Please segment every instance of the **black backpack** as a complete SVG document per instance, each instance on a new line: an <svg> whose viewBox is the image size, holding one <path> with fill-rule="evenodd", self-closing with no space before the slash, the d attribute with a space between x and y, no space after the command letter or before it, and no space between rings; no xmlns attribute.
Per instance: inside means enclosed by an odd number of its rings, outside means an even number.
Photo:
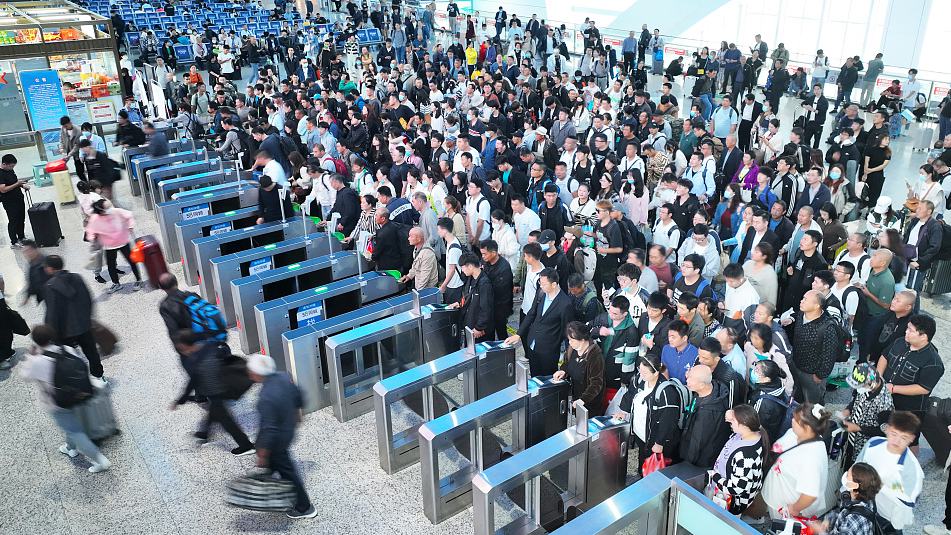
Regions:
<svg viewBox="0 0 951 535"><path fill-rule="evenodd" d="M251 167L252 157L252 146L250 134L242 128L237 128L236 130L240 148L240 150L243 154L241 158L241 164L244 169L248 169Z"/></svg>
<svg viewBox="0 0 951 535"><path fill-rule="evenodd" d="M278 135L278 137L281 147L283 153L285 157L289 159L291 152L299 152L299 148L297 144L291 137L287 136Z"/></svg>
<svg viewBox="0 0 951 535"><path fill-rule="evenodd" d="M940 224L942 232L942 238L939 251L937 255L937 259L942 260L951 260L951 227L945 222L941 220Z"/></svg>
<svg viewBox="0 0 951 535"><path fill-rule="evenodd" d="M64 350L59 353L44 352L45 355L54 359L53 390L52 396L55 404L62 408L70 408L85 402L93 396L93 388L89 378L89 369L85 361L79 357Z"/></svg>

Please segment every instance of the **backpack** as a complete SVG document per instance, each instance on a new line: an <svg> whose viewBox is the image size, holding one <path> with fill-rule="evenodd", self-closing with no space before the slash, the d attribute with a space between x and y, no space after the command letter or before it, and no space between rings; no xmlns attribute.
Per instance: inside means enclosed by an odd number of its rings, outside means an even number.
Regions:
<svg viewBox="0 0 951 535"><path fill-rule="evenodd" d="M779 429L778 436L782 436L791 428L793 416L796 410L799 406L799 403L791 397L788 402L769 394L763 393L755 401L764 400L770 401L781 406L785 409L784 417Z"/></svg>
<svg viewBox="0 0 951 535"><path fill-rule="evenodd" d="M196 334L222 342L227 342L227 330L226 325L218 308L194 293L186 293L185 297L182 301L188 310L191 320L191 330Z"/></svg>
<svg viewBox="0 0 951 535"><path fill-rule="evenodd" d="M881 523L886 520L877 512L874 501L872 501L873 507L875 509L870 509L863 504L856 504L854 503L844 508L847 515L855 514L869 520L872 525L874 535L883 535L886 533Z"/></svg>
<svg viewBox="0 0 951 535"><path fill-rule="evenodd" d="M723 151L723 142L718 138L710 135L709 139L713 145L713 156L717 159L719 159Z"/></svg>
<svg viewBox="0 0 951 535"><path fill-rule="evenodd" d="M45 355L54 359L53 388L52 397L55 404L62 408L70 408L85 402L93 396L93 388L89 378L89 368L83 359L64 350L60 353L43 352Z"/></svg>
<svg viewBox="0 0 951 535"><path fill-rule="evenodd" d="M705 288L710 287L711 291L711 296L714 302L718 302L722 301L721 297L717 293L715 289L711 286L710 281L702 277L694 293L696 297L700 298ZM682 278L682 273L677 272L674 278L674 283L675 283Z"/></svg>
<svg viewBox="0 0 951 535"><path fill-rule="evenodd" d="M249 169L251 166L252 150L251 137L249 133L242 128L237 128L236 130L240 148L240 150L243 154L241 158L241 164L245 169Z"/></svg>
<svg viewBox="0 0 951 535"><path fill-rule="evenodd" d="M583 247L579 247L576 251L574 261L576 271L582 274L585 281L592 281L595 273L597 262L597 257L593 249L587 249ZM603 303L601 307L603 313Z"/></svg>
<svg viewBox="0 0 951 535"><path fill-rule="evenodd" d="M680 411L680 415L678 419L678 428L681 430L685 429L687 418L689 414L687 408L690 405L691 395L686 386L678 378L672 378L664 381L658 385L655 391L655 401L660 401L660 396L663 390L669 385L674 386L678 391L680 402L679 407Z"/></svg>
<svg viewBox="0 0 951 535"><path fill-rule="evenodd" d="M206 131L198 117L193 113L188 115L190 116L188 123L187 128L191 135L193 139L197 139L205 135Z"/></svg>
<svg viewBox="0 0 951 535"><path fill-rule="evenodd" d="M328 155L328 157L334 164L336 172L337 173L343 176L348 176L349 172L345 163L341 159L333 157Z"/></svg>
<svg viewBox="0 0 951 535"><path fill-rule="evenodd" d="M941 221L942 238L940 248L936 258L940 260L951 260L951 227L945 221Z"/></svg>
<svg viewBox="0 0 951 535"><path fill-rule="evenodd" d="M671 127L671 138L679 144L683 133L684 125L684 118L679 118L667 119L665 116L665 120L670 123Z"/></svg>

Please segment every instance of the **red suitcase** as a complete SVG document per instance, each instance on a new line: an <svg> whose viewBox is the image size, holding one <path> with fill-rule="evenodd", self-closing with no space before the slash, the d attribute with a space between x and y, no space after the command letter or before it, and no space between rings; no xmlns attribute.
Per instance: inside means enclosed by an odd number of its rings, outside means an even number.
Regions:
<svg viewBox="0 0 951 535"><path fill-rule="evenodd" d="M158 280L161 275L168 272L168 266L163 254L159 243L155 237L151 235L147 235L141 237L136 240L136 244L141 252L142 258L150 285L154 288L159 288Z"/></svg>

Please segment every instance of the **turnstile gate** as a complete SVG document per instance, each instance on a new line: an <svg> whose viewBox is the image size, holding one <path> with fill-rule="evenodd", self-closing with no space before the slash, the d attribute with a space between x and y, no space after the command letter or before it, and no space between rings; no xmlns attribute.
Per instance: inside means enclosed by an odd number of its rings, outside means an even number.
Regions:
<svg viewBox="0 0 951 535"><path fill-rule="evenodd" d="M224 161L219 158L211 158L209 159L198 159L184 163L174 164L152 168L145 171L146 193L143 197L143 203L146 209L150 211L154 210L154 205L168 199L161 199L156 193L156 185L163 181L186 177L213 170L219 170Z"/></svg>
<svg viewBox="0 0 951 535"><path fill-rule="evenodd" d="M253 269L255 265L262 267L248 276L228 281L234 309L235 322L238 327L240 341L242 349L245 353L253 353L260 345L260 336L254 317L254 306L270 301L329 284L335 281L358 275L361 271L358 263L363 261L355 251L338 251L327 255L328 243L323 234L319 234L320 250L324 255L287 265L265 269L278 255L268 256L253 255L259 258L242 263ZM305 250L301 248L287 252L297 257Z"/></svg>
<svg viewBox="0 0 951 535"><path fill-rule="evenodd" d="M575 425L485 470L474 477L472 500L476 535L546 533L560 526L578 512L592 508L626 486L630 422L606 417L588 418L584 404L575 403L576 419ZM505 518L505 524L498 526L499 516ZM496 515L496 509L503 509L503 515Z"/></svg>
<svg viewBox="0 0 951 535"><path fill-rule="evenodd" d="M146 144L142 146L126 147L122 149L122 160L125 166L127 177L130 187L130 192L136 196L140 196L141 192L139 186L139 178L135 173L134 162L152 157L148 152L149 148ZM181 140L173 141L169 140L169 149L171 153L182 152L200 148L204 148L205 144L201 140L193 144L191 140Z"/></svg>
<svg viewBox="0 0 951 535"><path fill-rule="evenodd" d="M174 226L175 231L172 237L173 247L169 247L170 262L176 257L170 255L175 251L179 252L178 259L185 265L196 265L194 246L184 247L185 244L191 245L194 239L248 227L255 225L259 216L258 205L251 206L177 222Z"/></svg>
<svg viewBox="0 0 951 535"><path fill-rule="evenodd" d="M450 413L423 424L419 429L421 472L424 513L434 523L439 523L472 505L472 480L477 473L499 462L509 455L516 453L564 430L567 424L569 385L564 381L555 382L549 377L528 378L528 363L522 359L516 363L516 384L462 407Z"/></svg>
<svg viewBox="0 0 951 535"><path fill-rule="evenodd" d="M283 221L276 221L196 239L192 242L195 250L196 260L195 265L182 266L187 281L192 277L197 277L201 295L206 299L214 299L215 293L214 282L210 272L210 262L212 258L227 255L265 245L280 242L293 237L317 233L317 226L309 219L296 218Z"/></svg>
<svg viewBox="0 0 951 535"><path fill-rule="evenodd" d="M279 367L283 367L285 360L282 342L283 333L300 327L314 324L323 319L332 318L358 309L365 304L396 294L401 288L395 277L383 272L370 272L359 276L332 282L322 286L256 305L254 311L259 337L260 351L272 357Z"/></svg>
<svg viewBox="0 0 951 535"><path fill-rule="evenodd" d="M252 174L248 172L238 172L233 169L223 168L179 177L160 180L155 185L156 204L166 202L173 199L175 195L181 192L220 184L235 183L238 179L249 180Z"/></svg>
<svg viewBox="0 0 951 535"><path fill-rule="evenodd" d="M424 423L514 384L515 349L500 342L474 343L471 330L467 328L465 348L377 382L372 389L377 428L377 439L381 466L387 473L392 474L419 461L419 427ZM461 386L456 379L460 374L463 378Z"/></svg>
<svg viewBox="0 0 951 535"><path fill-rule="evenodd" d="M194 150L187 150L168 154L163 156L155 157L150 156L134 158L132 160L132 171L138 182L140 192L147 205L152 203L152 189L148 175L149 170L173 165L208 159L208 150L201 148Z"/></svg>
<svg viewBox="0 0 951 535"><path fill-rule="evenodd" d="M332 405L337 419L344 422L373 410L373 387L378 381L455 351L461 346L458 328L458 311L439 305L429 305L388 317L331 337L326 342L328 372L330 380Z"/></svg>
<svg viewBox="0 0 951 535"><path fill-rule="evenodd" d="M287 370L303 393L304 401L303 413L309 413L331 405L332 395L325 341L329 337L367 324L392 315L415 309L415 292L387 298L363 306L356 310L283 333L282 340ZM437 288L427 288L418 292L419 305L441 304L441 294Z"/></svg>
<svg viewBox="0 0 951 535"><path fill-rule="evenodd" d="M156 210L162 242L166 249L167 259L183 258L183 263L192 260L184 255L192 253L186 251L192 250L191 241L180 243L177 238L176 225L180 221L188 222L212 215L225 213L249 207L257 208L258 200L258 185L250 181L240 181L236 183L220 184L192 190L181 191L173 195L173 200L158 204Z"/></svg>

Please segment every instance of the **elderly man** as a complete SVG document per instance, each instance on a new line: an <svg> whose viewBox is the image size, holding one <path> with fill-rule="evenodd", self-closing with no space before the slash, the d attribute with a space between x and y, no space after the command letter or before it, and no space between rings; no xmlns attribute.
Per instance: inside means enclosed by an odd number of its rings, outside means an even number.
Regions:
<svg viewBox="0 0 951 535"><path fill-rule="evenodd" d="M841 348L841 341L834 326L835 320L825 310L825 299L818 291L810 290L803 295L795 322L794 337L792 343L792 360L788 363L795 381L794 397L800 402L822 403L825 393L825 381L831 372Z"/></svg>
<svg viewBox="0 0 951 535"><path fill-rule="evenodd" d="M439 284L438 275L438 260L432 247L426 239L425 232L419 227L414 227L409 230L408 241L413 248L413 259L409 272L398 280L404 284L412 280L416 290L435 287Z"/></svg>
<svg viewBox="0 0 951 535"><path fill-rule="evenodd" d="M730 435L730 428L725 419L726 412L730 409L729 402L729 392L725 385L719 381L714 381L711 367L699 363L687 372L686 385L694 397L693 401L684 405L693 407L686 420L680 448L680 455L683 461L705 469L712 468L720 452Z"/></svg>

